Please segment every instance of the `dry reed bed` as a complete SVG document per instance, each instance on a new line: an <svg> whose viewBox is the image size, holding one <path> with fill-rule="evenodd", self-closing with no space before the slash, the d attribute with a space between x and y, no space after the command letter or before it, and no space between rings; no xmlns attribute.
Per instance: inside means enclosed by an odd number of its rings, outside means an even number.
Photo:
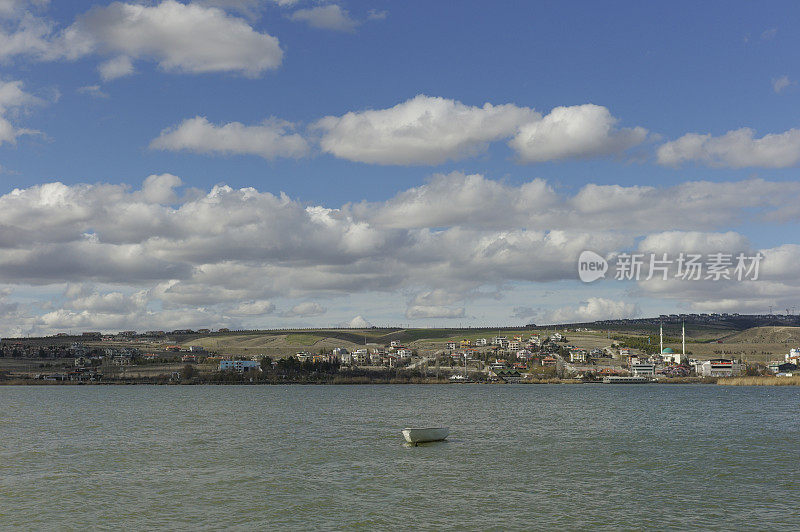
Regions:
<svg viewBox="0 0 800 532"><path fill-rule="evenodd" d="M717 380L717 384L725 385L748 386L800 386L800 376L785 377L763 376L747 376L743 377L721 378Z"/></svg>

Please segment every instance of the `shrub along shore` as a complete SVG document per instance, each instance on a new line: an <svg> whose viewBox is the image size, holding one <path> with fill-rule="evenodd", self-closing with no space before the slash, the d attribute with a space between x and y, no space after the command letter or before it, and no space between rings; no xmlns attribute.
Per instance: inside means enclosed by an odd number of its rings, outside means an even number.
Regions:
<svg viewBox="0 0 800 532"><path fill-rule="evenodd" d="M745 376L743 377L735 377L718 379L717 384L723 385L744 386L796 386L800 385L800 376L785 377L763 376Z"/></svg>

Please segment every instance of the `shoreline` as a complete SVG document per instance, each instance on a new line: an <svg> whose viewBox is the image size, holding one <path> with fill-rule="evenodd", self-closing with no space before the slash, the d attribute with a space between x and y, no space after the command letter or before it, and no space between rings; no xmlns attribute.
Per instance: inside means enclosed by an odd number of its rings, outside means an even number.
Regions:
<svg viewBox="0 0 800 532"><path fill-rule="evenodd" d="M329 380L293 380L279 381L275 380L233 381L167 381L155 379L144 379L112 380L89 382L85 381L53 381L30 379L11 379L0 381L0 386L126 386L141 385L164 386L197 386L206 385L213 386L228 385L232 386L287 385L319 385L323 386L336 385L464 385L476 384L497 385L565 385L588 384L605 384L601 381L585 381L577 379L549 379L520 381L511 383L507 382L489 382L485 381L463 382L454 382L444 379L379 379L345 378ZM657 381L643 384L674 385L701 384L707 385L720 384L730 384L719 382L723 379L695 378L686 378Z"/></svg>

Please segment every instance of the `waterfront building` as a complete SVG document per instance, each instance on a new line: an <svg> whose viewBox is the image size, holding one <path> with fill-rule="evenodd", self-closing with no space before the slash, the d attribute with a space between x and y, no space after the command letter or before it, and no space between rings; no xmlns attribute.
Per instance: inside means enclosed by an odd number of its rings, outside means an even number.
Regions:
<svg viewBox="0 0 800 532"><path fill-rule="evenodd" d="M697 374L704 377L729 377L739 375L741 372L741 365L729 359L713 359L707 361L699 362L695 367Z"/></svg>
<svg viewBox="0 0 800 532"><path fill-rule="evenodd" d="M777 362L773 362L768 365L768 370L774 374L782 374L794 372L798 369L798 366L792 363L784 362L785 363Z"/></svg>
<svg viewBox="0 0 800 532"><path fill-rule="evenodd" d="M792 364L800 365L800 348L791 348L790 353L785 356L785 361L789 363L794 363Z"/></svg>
<svg viewBox="0 0 800 532"><path fill-rule="evenodd" d="M686 360L686 356L681 353L675 353L672 348L665 348L662 352L661 356L664 363L671 364L675 364L679 365Z"/></svg>
<svg viewBox="0 0 800 532"><path fill-rule="evenodd" d="M251 360L221 360L219 364L219 371L233 370L242 373L253 370L260 370L260 362Z"/></svg>
<svg viewBox="0 0 800 532"><path fill-rule="evenodd" d="M357 349L352 354L352 362L358 365L366 365L368 361L368 357L369 357L367 349Z"/></svg>
<svg viewBox="0 0 800 532"><path fill-rule="evenodd" d="M631 364L631 372L633 376L641 377L644 376L655 376L655 364L649 363L637 363L635 364Z"/></svg>

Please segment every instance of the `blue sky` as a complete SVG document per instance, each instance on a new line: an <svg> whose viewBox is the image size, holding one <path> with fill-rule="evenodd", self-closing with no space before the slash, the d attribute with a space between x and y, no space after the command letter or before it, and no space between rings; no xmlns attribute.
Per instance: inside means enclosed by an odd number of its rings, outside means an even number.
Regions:
<svg viewBox="0 0 800 532"><path fill-rule="evenodd" d="M183 326L287 326L344 324L358 316L369 323L450 324L517 323L689 311L759 311L793 302L797 222L797 169L800 153L796 22L800 9L792 2L669 2L525 2L319 2L307 0L224 0L109 3L0 0L2 80L10 96L0 96L0 110L10 129L0 133L0 199L7 211L0 272L8 333L33 333L82 328L104 329ZM766 280L755 283L660 286L606 280L587 286L577 281L574 269L580 242L610 257L649 238L693 242L701 251L765 251ZM244 227L263 237L249 240L259 252L232 247L209 257L186 247L195 242L234 242ZM107 258L123 251L183 273L143 275ZM62 278L41 265L47 257L88 254L82 245L98 256L92 267L77 260ZM337 244L318 256L304 245L321 224L336 233L320 238ZM63 218L49 226L37 217L48 194L56 194ZM221 211L203 211L216 184L231 187ZM537 182L547 182L535 198L505 210ZM210 228L191 235L192 217L215 216L221 225L197 218L197 226ZM221 277L225 272L250 280L252 291ZM235 216L251 209L275 209L251 213L255 219L242 226ZM42 185L59 182L65 188L42 193ZM670 207L693 194L686 211ZM253 206L246 187L263 194ZM117 220L103 208L132 214ZM424 213L415 202L422 196L430 203ZM443 254L429 261L428 244Z"/></svg>

